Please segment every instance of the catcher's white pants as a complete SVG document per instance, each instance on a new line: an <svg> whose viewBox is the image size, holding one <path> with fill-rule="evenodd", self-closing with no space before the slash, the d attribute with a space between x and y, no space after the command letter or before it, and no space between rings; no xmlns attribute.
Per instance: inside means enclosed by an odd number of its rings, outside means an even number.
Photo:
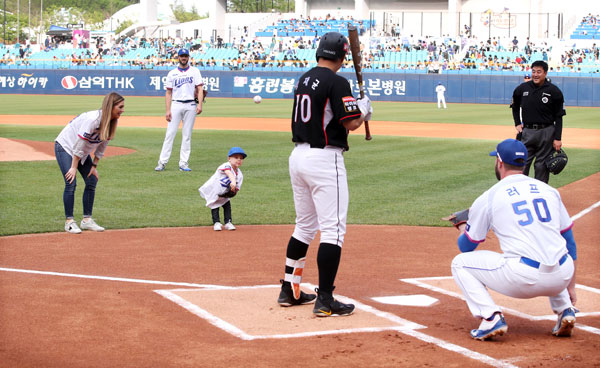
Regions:
<svg viewBox="0 0 600 368"><path fill-rule="evenodd" d="M443 104L444 109L446 109L446 105L445 96L443 95L438 95L437 98L437 102L438 108L441 108L441 104Z"/></svg>
<svg viewBox="0 0 600 368"><path fill-rule="evenodd" d="M289 168L296 212L296 223L293 237L306 244L310 244L319 229L321 233L320 242L334 244L342 246L346 230L346 222L349 198L346 173L342 148L328 146L323 149L311 148L309 144L301 143L296 145L289 158Z"/></svg>
<svg viewBox="0 0 600 368"><path fill-rule="evenodd" d="M192 103L182 103L173 101L171 107L171 120L168 124L164 142L162 148L159 160L159 163L167 164L171 155L173 142L178 130L179 124L182 120L182 140L180 152L179 166L187 165L188 163L191 151L191 138L196 116L196 104Z"/></svg>
<svg viewBox="0 0 600 368"><path fill-rule="evenodd" d="M562 265L557 264L552 266L540 265L539 270L521 262L519 257L506 258L503 254L486 250L462 253L453 258L451 270L455 281L462 291L472 315L476 317L488 318L495 312L501 310L493 301L486 287L510 297L526 299L541 296L549 296L550 306L555 313L559 313L572 306L569 295L566 289L573 275L574 269L573 259L569 256Z"/></svg>

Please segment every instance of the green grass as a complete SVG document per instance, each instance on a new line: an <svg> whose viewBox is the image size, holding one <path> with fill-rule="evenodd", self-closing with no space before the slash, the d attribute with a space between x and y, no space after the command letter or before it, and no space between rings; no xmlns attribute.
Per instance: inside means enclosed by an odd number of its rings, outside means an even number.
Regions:
<svg viewBox="0 0 600 368"><path fill-rule="evenodd" d="M133 148L136 154L104 158L98 168L100 174L93 217L106 228L161 227L211 225L210 212L197 190L226 159L226 153L231 146L241 146L249 154L242 167L244 178L243 190L232 201L233 215L235 224L289 224L294 222L294 209L287 162L292 146L290 133L239 131L194 131L192 142L191 173L182 173L177 170L180 134L176 138L171 162L164 173L153 172L164 137L164 129L120 127L112 145ZM350 136L350 151L345 154L350 191L349 224L392 224L449 226L439 218L452 212L469 206L476 197L496 182L493 170L493 159L487 155L497 142L455 139L415 138L378 136L368 143L359 135ZM62 201L63 181L56 160L32 162L0 162L0 235L42 232L62 231L64 216ZM15 109L6 110L9 103L3 96L0 103L3 112L20 113L42 113L41 105L51 106L55 114L75 114L98 107L101 97L79 96L19 96L30 102L20 102L16 96L9 96ZM218 111L236 116L252 116L248 111L256 111L257 116L287 117L291 101L275 100L256 105L249 100L213 99L206 106L206 115L214 116ZM550 184L559 187L597 172L600 168L600 151L569 148L569 164L562 174L550 178ZM381 103L376 105L376 110L389 115L385 120L409 120L420 115L432 121L439 112L432 104ZM52 142L63 127L0 125L0 137ZM489 124L501 113L495 105L450 105L448 113L455 120L459 109L464 112L463 122L486 119ZM164 100L160 98L130 98L126 102L126 114L163 115ZM79 175L75 206L75 217L81 220L83 183ZM510 116L509 108L502 106L501 114ZM597 112L597 108L580 111ZM439 116L445 122L450 116Z"/></svg>
<svg viewBox="0 0 600 368"><path fill-rule="evenodd" d="M513 125L512 112L507 105L481 104L448 104L448 110L439 110L436 103L373 102L374 111L373 120L444 123L499 125ZM4 114L63 115L76 115L82 112L100 108L103 96L72 96L2 95L0 102L0 109ZM232 99L208 97L202 116L225 117L291 118L291 100L271 99L263 99L262 104L256 104L249 98ZM125 102L125 115L136 116L163 116L165 107L164 97L148 97L128 96ZM567 107L567 115L564 120L565 127L574 128L599 129L600 125L597 117L600 112L600 108L578 107Z"/></svg>

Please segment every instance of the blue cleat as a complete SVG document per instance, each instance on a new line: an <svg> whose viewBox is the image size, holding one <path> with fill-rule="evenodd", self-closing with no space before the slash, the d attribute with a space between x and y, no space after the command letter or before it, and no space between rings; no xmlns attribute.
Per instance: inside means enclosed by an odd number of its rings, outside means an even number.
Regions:
<svg viewBox="0 0 600 368"><path fill-rule="evenodd" d="M180 165L179 170L185 172L189 172L193 170L186 164L182 165Z"/></svg>
<svg viewBox="0 0 600 368"><path fill-rule="evenodd" d="M574 328L576 318L575 317L575 313L579 311L572 307L566 309L561 313L559 314L557 322L555 326L552 331L552 334L559 337L570 337L572 332L573 326Z"/></svg>
<svg viewBox="0 0 600 368"><path fill-rule="evenodd" d="M501 312L497 312L489 319L483 319L478 329L471 330L470 334L473 339L484 341L483 340L489 339L495 336L500 336L507 332L508 328L503 316Z"/></svg>

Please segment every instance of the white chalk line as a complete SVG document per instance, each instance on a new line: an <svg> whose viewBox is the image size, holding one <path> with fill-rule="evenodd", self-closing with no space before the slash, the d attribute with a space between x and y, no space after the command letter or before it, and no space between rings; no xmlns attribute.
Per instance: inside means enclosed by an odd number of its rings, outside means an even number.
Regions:
<svg viewBox="0 0 600 368"><path fill-rule="evenodd" d="M452 276L443 276L439 277L409 278L399 280L401 281L450 296L466 301L462 294L451 291L435 286L426 283L421 281L434 280L445 280L452 279ZM556 315L533 316L529 314L510 308L502 306L502 311L526 319L533 321L549 320L554 321L557 319ZM590 326L584 325L578 322L577 321L575 328L596 334L600 334L600 329ZM600 290L582 285L576 284L576 288L579 288L600 294ZM578 317L599 316L600 312L589 312L585 313L577 313Z"/></svg>
<svg viewBox="0 0 600 368"><path fill-rule="evenodd" d="M392 322L400 324L399 326L328 330L285 334L261 335L250 335L239 328L221 319L216 316L181 297L173 293L174 290L155 290L155 292L177 304L194 314L205 319L210 323L232 335L244 340L269 339L275 339L309 337L334 334L357 333L391 331L395 331L450 351L458 353L466 357L492 366L499 367L514 368L515 366L506 361L496 359L488 356L428 335L416 330L427 327L410 321L388 312L381 311L369 305L360 302L351 298L336 294L336 298L343 303L351 303L355 305L355 309L374 314L379 317L387 319ZM303 283L302 286L311 289L316 286L309 283ZM280 287L277 285L266 285L262 287ZM191 291L189 288L180 291ZM245 288L254 288L253 287L240 287L240 289Z"/></svg>
<svg viewBox="0 0 600 368"><path fill-rule="evenodd" d="M205 288L209 289L218 288L228 288L225 286L221 286L206 284L200 284L180 282L171 282L141 279L115 277L79 274L65 273L46 271L33 270L9 268L0 267L0 271L44 275L65 277L89 279L124 282L147 284L163 285L184 286L199 288Z"/></svg>
<svg viewBox="0 0 600 368"><path fill-rule="evenodd" d="M571 220L574 221L582 217L593 210L594 209L600 206L600 201L597 202L585 209L581 211L575 215L571 217Z"/></svg>

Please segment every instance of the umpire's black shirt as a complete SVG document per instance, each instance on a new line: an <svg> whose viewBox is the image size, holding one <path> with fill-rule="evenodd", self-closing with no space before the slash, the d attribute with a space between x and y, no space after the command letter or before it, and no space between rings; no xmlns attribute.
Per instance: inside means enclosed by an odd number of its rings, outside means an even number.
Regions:
<svg viewBox="0 0 600 368"><path fill-rule="evenodd" d="M522 108L521 114L524 128L530 127L533 125L555 125L555 140L561 140L562 130L562 116L566 115L564 107L564 98L560 89L553 84L545 80L542 86L536 86L532 80L521 84L514 90L511 104L514 122L516 127L521 124L520 115L520 108Z"/></svg>

